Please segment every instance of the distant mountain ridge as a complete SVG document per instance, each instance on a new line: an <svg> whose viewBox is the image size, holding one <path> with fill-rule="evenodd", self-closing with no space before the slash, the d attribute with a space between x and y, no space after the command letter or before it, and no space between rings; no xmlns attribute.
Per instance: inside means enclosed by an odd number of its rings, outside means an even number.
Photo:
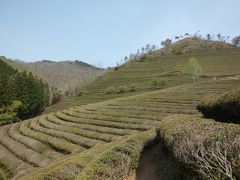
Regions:
<svg viewBox="0 0 240 180"><path fill-rule="evenodd" d="M0 59L1 59L16 69L20 71L24 71L32 72L34 75L43 80L43 82L47 83L56 90L64 92L69 91L74 91L79 88L91 82L97 78L105 73L105 70L91 65L81 61L76 60L74 61L63 61L55 62L57 61L44 60L35 62L31 62L29 63L19 60L12 60L8 59L1 55Z"/></svg>

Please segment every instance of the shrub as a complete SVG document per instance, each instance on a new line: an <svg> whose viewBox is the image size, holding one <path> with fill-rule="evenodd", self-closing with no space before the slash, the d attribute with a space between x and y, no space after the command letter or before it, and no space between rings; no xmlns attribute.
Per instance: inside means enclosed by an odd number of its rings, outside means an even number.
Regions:
<svg viewBox="0 0 240 180"><path fill-rule="evenodd" d="M205 117L216 118L217 120L224 121L232 121L238 123L240 123L240 89L234 89L236 90L229 91L220 95L213 95L205 97L197 107L197 109L201 112L202 112Z"/></svg>
<svg viewBox="0 0 240 180"><path fill-rule="evenodd" d="M88 91L79 91L77 95L79 96L83 96L83 95L88 93Z"/></svg>
<svg viewBox="0 0 240 180"><path fill-rule="evenodd" d="M5 121L7 121L11 122L17 119L16 117L16 113L14 112L9 112L1 114L0 115L0 121L1 123L0 124Z"/></svg>
<svg viewBox="0 0 240 180"><path fill-rule="evenodd" d="M61 93L57 92L53 94L52 100L51 104L52 102L52 105L57 103L61 101L63 97L63 95Z"/></svg>
<svg viewBox="0 0 240 180"><path fill-rule="evenodd" d="M199 76L202 71L202 67L199 65L197 60L195 60L197 59L193 57L189 59L188 63L185 68L184 71L185 74L190 75L191 75L193 83L195 83L196 80Z"/></svg>
<svg viewBox="0 0 240 180"><path fill-rule="evenodd" d="M120 70L119 69L119 67L117 65L115 68L114 66L114 71Z"/></svg>
<svg viewBox="0 0 240 180"><path fill-rule="evenodd" d="M226 124L202 118L196 116L184 115L172 115L174 116L169 116L161 120L160 124L158 127L159 136L163 143L167 148L174 156L178 161L183 162L186 166L191 168L197 172L204 178L201 179L239 179L240 175L240 160L239 156L240 150L239 146L240 130L240 125L234 124Z"/></svg>
<svg viewBox="0 0 240 180"><path fill-rule="evenodd" d="M129 87L129 91L131 92L136 91L136 85L135 84L131 84Z"/></svg>
<svg viewBox="0 0 240 180"><path fill-rule="evenodd" d="M128 91L128 87L126 86L120 86L118 89L118 93L128 92L126 91Z"/></svg>
<svg viewBox="0 0 240 180"><path fill-rule="evenodd" d="M154 78L152 81L152 86L155 87L159 88L166 85L167 84L167 80L160 78Z"/></svg>
<svg viewBox="0 0 240 180"><path fill-rule="evenodd" d="M146 60L147 56L145 53L144 55L140 56L139 60L140 58L140 60L138 61L143 62Z"/></svg>
<svg viewBox="0 0 240 180"><path fill-rule="evenodd" d="M116 92L116 90L114 86L109 86L106 90L106 94L112 94Z"/></svg>

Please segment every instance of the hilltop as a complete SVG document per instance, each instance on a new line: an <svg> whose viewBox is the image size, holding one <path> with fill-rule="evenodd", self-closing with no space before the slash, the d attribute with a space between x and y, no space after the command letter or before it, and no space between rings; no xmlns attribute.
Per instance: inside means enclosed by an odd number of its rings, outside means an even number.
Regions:
<svg viewBox="0 0 240 180"><path fill-rule="evenodd" d="M167 43L164 48L161 49L156 51L157 52L164 56L165 55L175 55L191 53L195 52L206 52L206 50L226 49L231 49L235 47L231 44L224 41L220 41L204 39L200 37L196 36L192 36L194 37L190 37L182 39L179 40L174 43Z"/></svg>
<svg viewBox="0 0 240 180"><path fill-rule="evenodd" d="M2 56L0 59L4 61L16 69L20 71L25 71L34 73L32 74L43 80L43 82L48 83L50 87L54 88L57 91L65 92L68 91L73 91L73 92L77 89L86 85L105 73L104 69L98 68L94 66L88 64L81 61L61 61L57 62L46 60L28 63L23 61L17 60L11 60L6 58Z"/></svg>
<svg viewBox="0 0 240 180"><path fill-rule="evenodd" d="M240 57L240 49L233 47L233 45L219 41L205 40L198 38L185 38L187 39L180 40L162 49L148 52L132 59L118 67L116 67L100 78L81 89L75 97L67 98L61 102L47 109L47 112L50 112L67 108L73 105L78 105L92 103L114 98L126 96L174 86L187 83L191 83L191 77L185 74L184 70L190 58L195 57L202 68L202 71L198 80L199 82L208 80L219 79L239 75ZM154 81L158 81L163 85L154 86ZM174 53L177 50L182 53Z"/></svg>

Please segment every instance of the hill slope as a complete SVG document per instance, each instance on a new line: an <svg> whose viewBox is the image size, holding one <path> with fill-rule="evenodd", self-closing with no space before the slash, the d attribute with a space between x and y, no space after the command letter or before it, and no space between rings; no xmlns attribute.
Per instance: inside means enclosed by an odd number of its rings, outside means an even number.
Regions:
<svg viewBox="0 0 240 180"><path fill-rule="evenodd" d="M197 61L201 65L203 70L198 81L203 81L215 79L219 79L231 76L235 76L240 74L240 48L236 49L215 49L202 52L195 52L182 55L173 55L163 56L157 51L145 55L143 59L137 59L119 67L119 69L108 73L96 81L81 89L80 96L71 97L47 109L47 112L50 112L70 107L73 105L78 105L99 102L104 100L136 94L174 86L186 83L190 83L192 81L190 77L182 73L188 61L192 56L196 57ZM165 85L157 88L153 87L152 83L155 78L166 81ZM124 92L120 92L121 86L125 87ZM108 89L112 87L114 91L109 93ZM132 86L135 89L132 91Z"/></svg>
<svg viewBox="0 0 240 180"><path fill-rule="evenodd" d="M0 57L2 61L3 60L13 67L19 70L20 71L24 71L32 72L34 75L43 80L43 82L48 83L50 87L56 88L59 91L65 92L66 91L74 91L79 88L89 83L105 73L106 72L102 69L98 68L88 64L81 61L66 61L56 62L45 60L31 63L27 63L22 61L16 60L17 61L10 60L4 57Z"/></svg>

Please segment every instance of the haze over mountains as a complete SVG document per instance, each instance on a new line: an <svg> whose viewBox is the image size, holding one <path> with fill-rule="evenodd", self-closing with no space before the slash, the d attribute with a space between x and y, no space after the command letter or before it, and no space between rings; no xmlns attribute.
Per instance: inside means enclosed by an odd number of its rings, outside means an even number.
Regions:
<svg viewBox="0 0 240 180"><path fill-rule="evenodd" d="M24 71L25 70L32 73L39 78L43 80L43 82L48 83L50 87L54 88L56 92L57 91L60 91L64 93L67 91L71 92L75 92L75 90L80 88L85 85L91 82L97 78L105 73L105 70L88 64L81 61L76 60L74 61L60 61L56 62L56 61L45 60L34 62L28 63L23 61L17 60L12 60L2 57L0 58L12 66L20 71Z"/></svg>

